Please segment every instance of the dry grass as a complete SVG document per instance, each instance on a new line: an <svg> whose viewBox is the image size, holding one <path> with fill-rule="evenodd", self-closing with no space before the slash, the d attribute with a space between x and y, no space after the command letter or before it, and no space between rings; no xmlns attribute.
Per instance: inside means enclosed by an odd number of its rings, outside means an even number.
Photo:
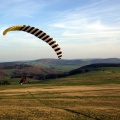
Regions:
<svg viewBox="0 0 120 120"><path fill-rule="evenodd" d="M1 89L0 92L0 120L120 120L120 85L114 85L84 86L43 86L45 87L38 85L39 86L33 85L34 86L23 85L22 88L14 89L11 88L7 89Z"/></svg>

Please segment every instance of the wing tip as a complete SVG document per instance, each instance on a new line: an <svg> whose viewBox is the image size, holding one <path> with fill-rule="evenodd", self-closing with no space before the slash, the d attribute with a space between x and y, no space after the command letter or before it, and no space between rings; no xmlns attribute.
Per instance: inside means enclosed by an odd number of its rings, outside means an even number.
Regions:
<svg viewBox="0 0 120 120"><path fill-rule="evenodd" d="M58 56L59 60L62 58L62 54L61 54Z"/></svg>
<svg viewBox="0 0 120 120"><path fill-rule="evenodd" d="M18 25L10 27L3 31L3 35L4 35L8 34L6 33L12 30L13 29L14 29L18 30L22 27L26 25Z"/></svg>
<svg viewBox="0 0 120 120"><path fill-rule="evenodd" d="M7 30L4 30L3 33L3 35L6 35L7 34Z"/></svg>

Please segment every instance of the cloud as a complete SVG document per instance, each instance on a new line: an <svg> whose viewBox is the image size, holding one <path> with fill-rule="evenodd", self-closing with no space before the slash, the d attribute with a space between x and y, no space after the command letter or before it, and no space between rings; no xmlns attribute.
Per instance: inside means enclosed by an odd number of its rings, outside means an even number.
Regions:
<svg viewBox="0 0 120 120"><path fill-rule="evenodd" d="M75 21L73 20L68 22L66 21L63 23L59 23L54 25L54 27L61 27L59 28L64 29L62 33L61 32L62 39L65 38L65 40L69 39L69 44L71 40L72 43L75 42L75 40L77 40L76 42L83 40L81 41L84 42L88 42L96 40L98 41L111 39L116 38L120 38L120 28L117 26L106 25L100 22L102 21L98 20L94 21L91 23L88 22L90 21L86 19L85 22L82 20L81 21L75 20ZM80 41L79 43L81 43ZM81 22L82 21L84 22ZM74 23L76 24L73 24Z"/></svg>
<svg viewBox="0 0 120 120"><path fill-rule="evenodd" d="M63 58L67 59L66 58L72 59L72 58L76 59L83 58L104 58L115 57L119 58L120 56L119 54L120 42L119 40L111 40L110 42L110 39L108 43L108 41L104 41L94 42L87 44L88 43L78 44L74 43L72 44L64 45L66 44L62 45L63 53ZM69 51L71 51L72 49L72 52L75 54L73 54Z"/></svg>
<svg viewBox="0 0 120 120"><path fill-rule="evenodd" d="M116 39L120 39L120 29L119 24L120 22L118 22L120 12L118 11L119 7L117 8L115 7L120 5L120 3L119 1L117 5L116 2L110 2L107 0L103 0L100 2L96 2L87 6L80 7L70 10L68 10L62 13L58 14L58 17L54 23L50 24L50 27L52 27L60 31L62 41L64 42L64 38L66 42L67 40L69 45L70 44L75 42L79 44L82 43L89 43L97 41L97 42L101 41L105 41L109 42L109 40ZM59 37L58 39L60 39ZM106 6L107 5L109 6Z"/></svg>

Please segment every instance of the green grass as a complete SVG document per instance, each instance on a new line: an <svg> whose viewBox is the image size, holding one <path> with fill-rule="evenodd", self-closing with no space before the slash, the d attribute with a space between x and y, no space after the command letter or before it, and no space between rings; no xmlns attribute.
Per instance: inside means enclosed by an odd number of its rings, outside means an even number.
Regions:
<svg viewBox="0 0 120 120"><path fill-rule="evenodd" d="M31 64L36 66L40 66L44 68L48 68L60 71L65 72L75 69L80 67L81 66L75 65L67 65L69 64L65 65L55 65L47 63L41 62L31 62Z"/></svg>
<svg viewBox="0 0 120 120"><path fill-rule="evenodd" d="M120 68L104 68L104 70L96 71L94 71L82 74L73 75L63 78L53 79L40 81L40 83L49 84L47 83L54 85L63 85L61 86L66 85L64 86L70 85L74 86L79 85L95 85L110 84L120 84Z"/></svg>
<svg viewBox="0 0 120 120"><path fill-rule="evenodd" d="M11 76L16 69L10 69L12 70L8 69L9 70L5 69L4 71L6 74Z"/></svg>
<svg viewBox="0 0 120 120"><path fill-rule="evenodd" d="M66 72L71 70L79 68L81 66L73 65L61 65L63 66L58 65L53 68L56 70L58 70L62 72ZM49 68L51 68L50 66Z"/></svg>
<svg viewBox="0 0 120 120"><path fill-rule="evenodd" d="M120 84L120 68L102 68L102 70L97 71L93 71L85 73L73 75L67 77L61 78L51 79L45 80L41 80L29 79L28 77L27 81L29 81L31 85L32 84L48 84L60 86L67 86L71 85L69 86L84 85L95 85L110 84ZM6 80L12 84L13 85L18 85L20 80L20 78L16 79L17 78L13 79L7 78L5 79L1 79L0 81L2 80Z"/></svg>

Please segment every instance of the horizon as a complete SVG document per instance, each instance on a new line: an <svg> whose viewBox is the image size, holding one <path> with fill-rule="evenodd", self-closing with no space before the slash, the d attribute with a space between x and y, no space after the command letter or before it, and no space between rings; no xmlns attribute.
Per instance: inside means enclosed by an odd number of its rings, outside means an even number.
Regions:
<svg viewBox="0 0 120 120"><path fill-rule="evenodd" d="M1 61L0 63L10 63L14 62L12 63L17 62L28 62L40 60L59 60L57 61L66 60L84 60L82 61L87 60L100 60L113 59L118 59L119 61L120 58L85 58L81 59L83 58L73 59L60 59L60 60L56 58L42 58L40 59L34 59L28 60L24 60L10 61Z"/></svg>
<svg viewBox="0 0 120 120"><path fill-rule="evenodd" d="M119 50L120 46L120 16L119 18L120 10L120 0L99 0L101 1L95 0L76 0L76 2L73 0L49 0L49 2L46 0L15 0L1 0L0 9L1 20L0 29L0 55L1 57L0 62L7 61L16 61L31 60L47 58L57 59L57 56L53 49L46 43L34 36L30 34L23 32L16 31L10 32L7 35L3 36L3 31L9 27L17 25L28 25L36 27L42 30L55 39L61 48L63 56L62 59L76 59L83 58L81 59L92 58L120 58Z"/></svg>

